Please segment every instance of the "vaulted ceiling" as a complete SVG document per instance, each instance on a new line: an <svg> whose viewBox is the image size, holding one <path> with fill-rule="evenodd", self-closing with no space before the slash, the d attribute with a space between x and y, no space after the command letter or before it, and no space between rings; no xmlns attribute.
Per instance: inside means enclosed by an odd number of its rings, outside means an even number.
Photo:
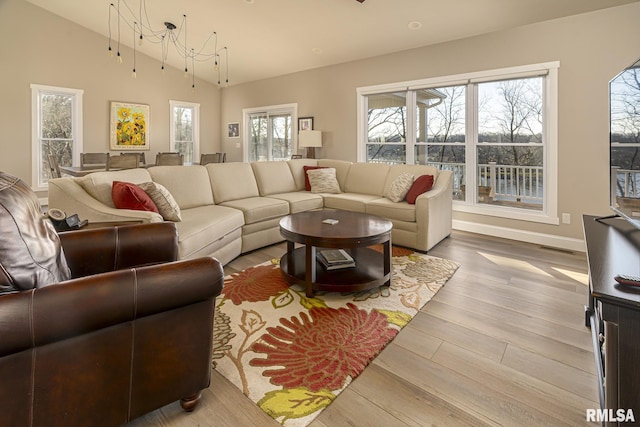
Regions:
<svg viewBox="0 0 640 427"><path fill-rule="evenodd" d="M182 23L183 15L187 15L188 31L188 48L199 49L215 30L218 40L218 48L226 46L229 60L229 85L237 84L429 45L640 1L636 0L445 0L352 0L193 0L182 2L171 0L148 0L146 7L148 18L154 28L164 29L164 22ZM26 0L31 3L108 37L109 4L118 4L118 0ZM197 76L215 83L219 79L211 64L195 65ZM137 50L159 59L163 56L160 44L144 43ZM129 8L138 16L140 0L120 0L121 11ZM166 62L178 68L184 68L184 60L170 51ZM121 43L131 47L133 40L131 29L123 25ZM95 48L106 49L106 44Z"/></svg>

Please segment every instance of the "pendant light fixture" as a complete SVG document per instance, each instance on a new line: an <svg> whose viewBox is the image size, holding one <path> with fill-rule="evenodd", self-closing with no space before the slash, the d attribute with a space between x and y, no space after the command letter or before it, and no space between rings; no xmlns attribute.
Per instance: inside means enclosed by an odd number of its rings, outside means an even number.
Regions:
<svg viewBox="0 0 640 427"><path fill-rule="evenodd" d="M228 50L226 46L218 49L217 33L213 31L198 50L188 45L187 22L187 16L183 14L180 26L168 21L164 23L162 29L154 29L151 23L147 9L146 0L139 0L137 17L126 0L118 0L116 5L112 2L109 6L108 25L108 52L113 57L112 36L115 24L116 36L116 61L120 64L124 61L120 51L121 33L128 27L133 31L133 64L131 76L137 78L137 66L136 62L137 46L141 46L146 42L157 44L161 44L161 71L164 72L170 51L174 51L184 62L184 72L185 78L191 77L192 90L195 90L195 71L196 63L204 63L211 62L213 69L217 74L218 80L218 85L221 85L221 64L224 63L225 75L225 85L229 84ZM224 52L224 56L220 55Z"/></svg>

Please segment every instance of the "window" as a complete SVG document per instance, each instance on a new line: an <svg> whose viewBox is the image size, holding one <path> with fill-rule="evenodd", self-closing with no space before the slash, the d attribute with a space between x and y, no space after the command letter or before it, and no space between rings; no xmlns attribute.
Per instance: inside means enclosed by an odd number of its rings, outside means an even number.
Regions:
<svg viewBox="0 0 640 427"><path fill-rule="evenodd" d="M556 159L557 109L557 62L477 73L358 89L358 156L360 161L390 163L427 164L454 172L454 210L558 224L556 195L557 165Z"/></svg>
<svg viewBox="0 0 640 427"><path fill-rule="evenodd" d="M295 151L293 136L297 119L297 104L282 105L243 110L244 122L244 160L250 162L257 161L288 160Z"/></svg>
<svg viewBox="0 0 640 427"><path fill-rule="evenodd" d="M193 103L170 100L170 147L170 151L183 153L185 163L197 162L199 159L199 136L200 132L199 125L199 104Z"/></svg>
<svg viewBox="0 0 640 427"><path fill-rule="evenodd" d="M54 155L60 166L70 166L78 163L79 154L82 150L82 90L46 86L31 84L32 96L32 187L36 190L46 190L48 180L51 176L48 161L48 155Z"/></svg>

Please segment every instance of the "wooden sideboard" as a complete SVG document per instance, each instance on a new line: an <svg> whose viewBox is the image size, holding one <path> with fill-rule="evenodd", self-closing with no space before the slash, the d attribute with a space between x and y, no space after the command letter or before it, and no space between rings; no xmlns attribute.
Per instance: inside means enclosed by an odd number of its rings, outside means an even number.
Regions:
<svg viewBox="0 0 640 427"><path fill-rule="evenodd" d="M640 287L621 285L614 280L615 275L620 274L640 276L640 230L620 218L599 219L593 216L585 215L583 221L588 260L590 289L588 305L586 309L586 325L591 328L594 347L594 353L598 379L601 409L633 411L636 421L640 421Z"/></svg>

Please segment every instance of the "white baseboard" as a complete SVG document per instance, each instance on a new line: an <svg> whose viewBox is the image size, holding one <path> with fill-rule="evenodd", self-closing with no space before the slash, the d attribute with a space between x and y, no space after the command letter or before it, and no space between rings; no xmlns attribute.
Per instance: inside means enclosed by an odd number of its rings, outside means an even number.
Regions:
<svg viewBox="0 0 640 427"><path fill-rule="evenodd" d="M553 235L503 227L481 224L467 221L453 220L453 229L487 235L497 237L520 241L567 250L581 252L585 252L586 248L584 240Z"/></svg>

